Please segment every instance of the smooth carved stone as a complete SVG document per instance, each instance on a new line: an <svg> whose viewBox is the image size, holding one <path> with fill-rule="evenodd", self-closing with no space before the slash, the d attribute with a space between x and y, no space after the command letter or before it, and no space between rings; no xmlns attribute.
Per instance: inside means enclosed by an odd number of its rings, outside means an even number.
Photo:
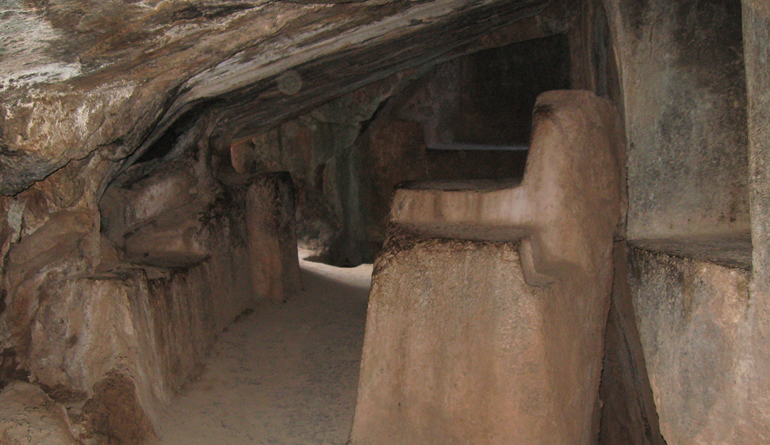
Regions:
<svg viewBox="0 0 770 445"><path fill-rule="evenodd" d="M552 91L541 94L535 106L533 135L524 178L521 184L500 182L434 183L418 184L397 191L391 211L391 221L427 235L497 241L524 239L521 246L525 274L529 284L546 284L573 265L588 271L597 269L597 258L603 258L604 246L596 242L612 234L619 223L625 199L621 190L620 154L623 140L622 125L612 105L587 91Z"/></svg>
<svg viewBox="0 0 770 445"><path fill-rule="evenodd" d="M618 149L623 139L618 116L608 102L584 91L561 91L542 94L535 108L535 125L525 178L520 185L487 183L473 191L455 183L454 190L444 191L436 184L399 190L390 216L394 227L376 264L370 299L359 389L351 443L357 445L392 444L594 444L598 429L597 400L603 352L603 338L612 283L612 239L623 211Z"/></svg>

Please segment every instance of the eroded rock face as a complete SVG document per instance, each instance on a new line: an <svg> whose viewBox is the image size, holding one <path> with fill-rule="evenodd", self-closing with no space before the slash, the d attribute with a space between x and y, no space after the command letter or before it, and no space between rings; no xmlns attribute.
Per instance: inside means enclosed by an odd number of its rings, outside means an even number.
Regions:
<svg viewBox="0 0 770 445"><path fill-rule="evenodd" d="M3 380L25 375L48 390L55 399L72 404L73 428L82 440L119 440L123 443L143 443L152 438L157 410L191 377L213 338L240 313L264 296L255 285L253 270L282 261L281 252L257 250L248 247L250 213L259 211L246 202L250 176L243 177L241 183L226 184L214 183L208 157L200 152L190 152L157 174L143 177L130 172L108 187L97 207L98 187L92 184L93 177L81 179L89 187L69 200L48 200L57 183L44 182L5 202L6 263L3 283L5 308L0 315ZM260 287L274 287L277 293L286 292L285 277L263 272ZM61 184L78 184L65 169L53 176ZM291 227L282 227L266 232L265 236L289 236ZM293 202L284 209L276 204L274 211L293 217ZM133 172L145 169L142 163ZM68 189L59 189L66 198ZM253 230L266 230L256 224ZM91 160L88 164L105 165Z"/></svg>
<svg viewBox="0 0 770 445"><path fill-rule="evenodd" d="M236 4L225 2L113 2L94 9L74 0L55 5L45 2L35 7L14 0L3 17L4 39L11 49L0 67L3 82L0 143L4 150L0 163L3 167L3 194L18 192L73 159L81 158L98 149L115 160L148 147L192 106L216 99L218 134L243 138L362 85L404 69L423 64L491 30L540 11L546 3L541 0L499 1L477 4L456 0L424 3L370 1L340 4L265 2ZM292 68L301 88L281 91L280 74ZM432 41L430 48L407 44L421 32L421 41ZM409 51L392 51L405 46Z"/></svg>
<svg viewBox="0 0 770 445"><path fill-rule="evenodd" d="M42 445L74 445L78 443L70 432L68 418L65 410L42 391L38 386L21 382L14 382L4 388L0 395L0 442L9 445L37 444Z"/></svg>
<svg viewBox="0 0 770 445"><path fill-rule="evenodd" d="M751 350L746 338L750 303L748 274L740 269L732 269L703 262L635 249L630 256L630 283L649 375L660 420L661 432L668 444L729 443L739 437L741 442L752 443L761 437L752 421L743 417L743 408L746 398L743 377L750 368L745 357Z"/></svg>
<svg viewBox="0 0 770 445"><path fill-rule="evenodd" d="M98 441L109 443L117 443L129 445L139 445L147 443L156 437L153 427L146 415L137 398L135 385L132 379L118 373L110 373L93 386L94 395L83 405L82 414L86 419L86 426L88 433L94 435Z"/></svg>

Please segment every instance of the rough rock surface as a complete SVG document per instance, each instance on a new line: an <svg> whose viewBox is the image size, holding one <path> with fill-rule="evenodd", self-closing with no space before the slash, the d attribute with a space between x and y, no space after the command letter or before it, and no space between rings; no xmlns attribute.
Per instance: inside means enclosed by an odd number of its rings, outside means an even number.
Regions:
<svg viewBox="0 0 770 445"><path fill-rule="evenodd" d="M45 394L38 386L22 382L14 382L4 388L0 395L0 443L7 445L25 445L29 444L44 445L74 445L78 443L70 432L66 410Z"/></svg>
<svg viewBox="0 0 770 445"><path fill-rule="evenodd" d="M633 248L630 257L630 284L650 381L660 419L661 432L668 444L733 443L754 443L758 430L745 430L743 425L753 423L744 417L742 407L746 400L741 376L751 369L745 358L749 345L745 341L745 331L751 305L749 297L749 277L745 271ZM752 415L761 417L761 410Z"/></svg>
<svg viewBox="0 0 770 445"><path fill-rule="evenodd" d="M614 242L614 271L612 295L605 337L605 350L600 388L601 414L599 445L666 445L660 432L658 416L652 390L649 383L644 353L642 346L628 279L628 261L627 246L624 240Z"/></svg>
<svg viewBox="0 0 770 445"><path fill-rule="evenodd" d="M262 258L262 264L258 267L251 267L253 276L252 280L256 293L255 298L276 301L285 301L301 288L301 280L297 252L296 223L295 219L294 190L290 174L284 173L268 174L258 177L249 188L246 195L247 205L247 224L249 228L248 245L252 258Z"/></svg>
<svg viewBox="0 0 770 445"><path fill-rule="evenodd" d="M18 192L74 159L79 159L97 150L116 160L139 150L132 162L182 116L209 101L208 108L217 110L219 134L225 137L247 136L362 85L407 68L421 65L513 20L529 17L543 8L544 0L470 2L463 0L416 2L371 1L346 3L284 2L261 1L235 4L225 1L115 2L96 8L77 0L33 6L13 0L3 15L3 39L10 49L0 65L3 87L0 114L2 194ZM292 70L298 89L286 88L280 74ZM428 31L431 46L411 45L411 40Z"/></svg>
<svg viewBox="0 0 770 445"><path fill-rule="evenodd" d="M85 405L77 420L78 435L86 441L106 437L128 443L141 443L152 438L157 412L180 387L190 379L213 338L240 313L258 300L250 269L272 264L278 252L254 251L247 248L249 209L246 200L249 176L243 185L214 184L208 158L191 152L160 174L131 181L113 183L104 193L101 208L94 206L95 186L64 209L47 215L51 202L43 194L51 183L40 183L6 203L10 242L3 284L6 306L0 315L0 350L14 352L3 359L4 374L28 374L30 379L53 391L52 396ZM281 292L284 286L265 281L260 286L273 286ZM66 169L56 173L56 177L70 178ZM86 184L96 178L84 178ZM144 229L157 226L158 231Z"/></svg>
<svg viewBox="0 0 770 445"><path fill-rule="evenodd" d="M770 164L770 96L770 74L766 68L770 53L770 5L760 0L744 0L743 5L743 26L746 57L746 71L749 96L748 111L749 171L753 249L752 253L753 265L750 290L751 307L748 316L749 333L747 341L750 345L743 358L749 370L742 378L744 400L742 430L747 442L770 442L770 394L767 390L770 385L770 347L767 340L770 336Z"/></svg>

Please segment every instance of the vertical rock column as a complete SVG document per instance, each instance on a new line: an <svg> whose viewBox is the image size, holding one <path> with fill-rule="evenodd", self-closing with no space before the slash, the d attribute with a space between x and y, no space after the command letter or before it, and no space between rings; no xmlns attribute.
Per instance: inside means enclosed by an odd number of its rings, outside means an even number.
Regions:
<svg viewBox="0 0 770 445"><path fill-rule="evenodd" d="M768 341L770 334L770 73L766 67L770 58L770 4L762 0L742 0L743 34L748 94L749 176L751 211L751 228L753 251L753 271L750 292L750 309L748 313L749 345L741 364L739 377L747 392L741 398L748 401L744 406L740 420L739 431L744 443L770 443L770 369L770 345Z"/></svg>
<svg viewBox="0 0 770 445"><path fill-rule="evenodd" d="M287 171L260 175L249 187L247 197L248 244L253 261L252 274L257 297L278 301L283 300L300 288L300 276L297 249L294 188L291 176Z"/></svg>
<svg viewBox="0 0 770 445"><path fill-rule="evenodd" d="M609 103L586 91L557 91L542 94L536 103L533 136L523 183L445 183L421 184L397 191L391 212L391 229L383 252L377 259L370 298L357 405L351 440L354 445L392 444L594 444L597 430L597 399L603 352L603 336L611 292L613 236L623 213L623 200L620 149L623 138L619 118Z"/></svg>

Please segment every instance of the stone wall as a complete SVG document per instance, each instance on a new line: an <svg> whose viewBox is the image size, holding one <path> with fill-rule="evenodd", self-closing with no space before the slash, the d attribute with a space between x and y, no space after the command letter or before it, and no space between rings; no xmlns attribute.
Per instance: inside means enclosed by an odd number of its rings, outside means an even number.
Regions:
<svg viewBox="0 0 770 445"><path fill-rule="evenodd" d="M751 208L752 264L750 291L751 306L748 315L748 340L751 351L742 358L749 369L742 379L746 401L743 411L746 420L745 437L756 442L767 442L770 438L770 395L766 389L770 386L770 349L766 340L770 337L770 164L770 76L766 64L770 57L770 5L760 0L743 0L743 27L746 62L746 73L749 97L748 106L749 170Z"/></svg>
<svg viewBox="0 0 770 445"><path fill-rule="evenodd" d="M741 10L739 1L686 0L674 2L659 0L645 2L620 0L605 1L622 85L622 96L628 143L628 177L629 201L628 238L633 240L744 233L749 232L748 153L746 129L746 91L741 30Z"/></svg>
<svg viewBox="0 0 770 445"><path fill-rule="evenodd" d="M98 176L80 177L81 165L66 169L22 194L4 200L2 310L0 314L0 348L3 352L1 386L22 378L42 387L57 402L66 406L74 435L81 440L112 441L129 444L153 440L155 421L170 397L194 376L213 339L243 311L264 300L287 298L299 283L291 184L276 178L243 177L243 184L224 184L212 179L207 153L193 151L140 180L116 181L99 196ZM107 168L112 164L96 158L85 161L87 168ZM255 247L253 240L274 241L273 249Z"/></svg>
<svg viewBox="0 0 770 445"><path fill-rule="evenodd" d="M627 237L632 246L628 259L631 306L625 312L635 317L644 357L633 359L634 346L621 343L633 337L633 330L618 330L623 313L610 313L607 345L618 339L619 348L608 349L604 368L608 373L616 362L626 360L626 381L610 373L602 382L633 388L648 376L663 438L669 444L722 443L762 443L768 440L766 399L760 385L765 382L767 349L757 340L765 334L766 300L753 284L768 269L757 260L762 254L762 218L754 215L762 207L762 170L761 142L764 119L761 105L767 85L765 71L755 65L767 49L766 15L747 2L717 2L705 1L657 2L605 1L619 74L626 127L629 206ZM606 411L615 426L627 423L642 431L649 425L637 422L655 417L620 418L617 410ZM637 434L633 440L656 444L657 437ZM639 397L642 415L647 404ZM617 438L619 429L608 433Z"/></svg>
<svg viewBox="0 0 770 445"><path fill-rule="evenodd" d="M746 359L752 355L752 345L747 340L746 331L749 327L752 302L749 293L749 275L746 271L634 248L629 255L629 279L649 377L660 419L661 432L668 444L731 443L762 443L760 431L768 424L757 423L762 417L762 405L755 405L749 416L743 377L752 370Z"/></svg>

